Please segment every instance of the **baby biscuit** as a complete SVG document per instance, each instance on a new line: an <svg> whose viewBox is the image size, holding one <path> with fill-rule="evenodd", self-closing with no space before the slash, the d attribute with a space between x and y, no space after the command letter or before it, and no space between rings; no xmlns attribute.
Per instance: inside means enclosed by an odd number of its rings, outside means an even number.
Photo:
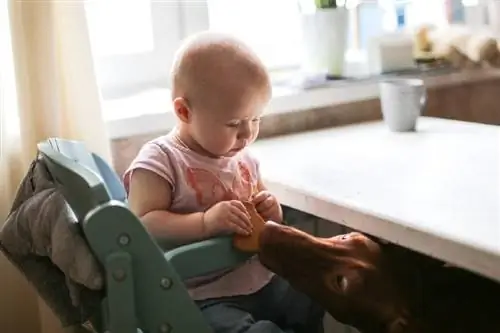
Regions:
<svg viewBox="0 0 500 333"><path fill-rule="evenodd" d="M265 223L264 219L260 216L256 210L254 205L250 202L243 202L250 216L253 227L253 231L251 235L247 236L239 235L235 235L233 239L233 243L234 247L242 251L247 252L258 252L259 246L259 237L264 227Z"/></svg>

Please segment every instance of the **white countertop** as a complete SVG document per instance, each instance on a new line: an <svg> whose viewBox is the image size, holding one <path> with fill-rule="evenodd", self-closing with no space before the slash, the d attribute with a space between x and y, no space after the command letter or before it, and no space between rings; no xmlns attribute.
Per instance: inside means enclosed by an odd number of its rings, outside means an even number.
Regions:
<svg viewBox="0 0 500 333"><path fill-rule="evenodd" d="M390 133L381 121L290 135L257 141L251 148L260 160L263 177L269 189L275 193L283 204L388 240L466 268L500 281L500 127L424 117L419 120L417 133Z"/></svg>

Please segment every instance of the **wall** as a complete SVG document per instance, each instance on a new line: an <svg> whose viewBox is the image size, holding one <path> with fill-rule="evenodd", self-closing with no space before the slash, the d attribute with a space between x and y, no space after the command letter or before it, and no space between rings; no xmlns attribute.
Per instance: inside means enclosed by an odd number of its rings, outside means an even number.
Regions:
<svg viewBox="0 0 500 333"><path fill-rule="evenodd" d="M483 78L477 76L470 80L461 80L454 85L437 86L429 92L428 104L425 113L426 116L440 117L449 119L453 119L471 122L475 122L487 124L500 125L500 75L489 75Z"/></svg>

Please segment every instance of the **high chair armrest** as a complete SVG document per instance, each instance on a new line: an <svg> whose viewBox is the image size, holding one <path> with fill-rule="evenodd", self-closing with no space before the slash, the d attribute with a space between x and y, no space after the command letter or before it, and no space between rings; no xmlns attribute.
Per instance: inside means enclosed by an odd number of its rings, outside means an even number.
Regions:
<svg viewBox="0 0 500 333"><path fill-rule="evenodd" d="M165 252L165 259L170 262L182 279L187 279L234 267L248 259L253 255L239 251L232 246L232 237L218 237L181 246Z"/></svg>
<svg viewBox="0 0 500 333"><path fill-rule="evenodd" d="M189 295L176 269L171 262L165 259L164 253L139 220L128 208L124 203L116 201L110 201L95 208L88 213L83 221L82 228L90 248L104 268L106 279L107 296L103 305L103 331L108 330L112 332L136 332L138 328L145 332L185 332L208 333L213 332L196 305Z"/></svg>

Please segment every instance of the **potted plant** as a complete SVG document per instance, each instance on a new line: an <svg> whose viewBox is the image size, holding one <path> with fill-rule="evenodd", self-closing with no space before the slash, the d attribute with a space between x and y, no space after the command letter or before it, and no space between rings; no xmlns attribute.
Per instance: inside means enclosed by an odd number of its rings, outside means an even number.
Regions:
<svg viewBox="0 0 500 333"><path fill-rule="evenodd" d="M346 0L308 0L307 4L305 0L300 1L301 14L303 49L303 60L302 67L305 72L316 74L323 73L328 76L338 77L343 75L344 63L344 58L347 46L348 28L349 24L348 20L349 16L348 11L345 5Z"/></svg>

